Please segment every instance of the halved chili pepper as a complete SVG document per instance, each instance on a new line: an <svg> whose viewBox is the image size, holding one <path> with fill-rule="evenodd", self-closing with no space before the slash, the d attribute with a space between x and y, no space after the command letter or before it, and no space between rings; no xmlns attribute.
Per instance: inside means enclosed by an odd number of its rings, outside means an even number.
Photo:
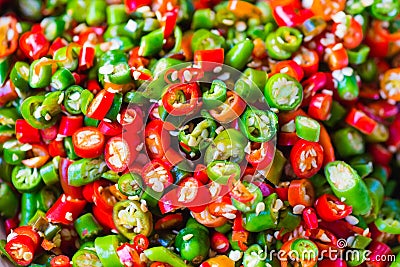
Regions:
<svg viewBox="0 0 400 267"><path fill-rule="evenodd" d="M239 117L244 111L246 107L246 103L243 101L239 95L232 91L228 91L227 94L225 102L221 105L209 111L209 112L214 119L221 123L228 123Z"/></svg>
<svg viewBox="0 0 400 267"><path fill-rule="evenodd" d="M323 220L328 221L334 221L342 219L351 214L352 210L352 207L347 205L334 196L329 194L324 194L316 200L315 204L316 210L318 214Z"/></svg>
<svg viewBox="0 0 400 267"><path fill-rule="evenodd" d="M86 204L86 201L72 198L71 196L67 196L66 194L62 194L57 200L52 207L48 210L46 214L46 218L50 221L56 223L61 223L67 225L73 223L83 210Z"/></svg>
<svg viewBox="0 0 400 267"><path fill-rule="evenodd" d="M189 114L195 110L195 108L198 108L199 102L199 89L197 83L191 83L187 84L183 84L173 85L168 88L162 99L163 105L166 111L170 114L174 116L180 116L184 115Z"/></svg>
<svg viewBox="0 0 400 267"><path fill-rule="evenodd" d="M93 127L84 127L76 131L75 131L72 137L75 153L79 156L85 158L94 158L99 156L103 153L104 141L104 135L97 129Z"/></svg>
<svg viewBox="0 0 400 267"><path fill-rule="evenodd" d="M291 206L295 206L300 204L306 206L306 207L311 206L314 202L315 193L314 190L313 186L309 180L305 179L300 179L302 180L295 180L291 182L288 191L288 199L289 203Z"/></svg>
<svg viewBox="0 0 400 267"><path fill-rule="evenodd" d="M173 178L169 170L165 164L160 160L159 159L155 159L145 165L142 171L142 176L145 183L155 191L158 192L163 192L167 187L173 183Z"/></svg>
<svg viewBox="0 0 400 267"><path fill-rule="evenodd" d="M87 117L96 119L101 120L105 117L107 113L113 104L114 94L105 89L104 89L98 93L93 100L88 109L87 113Z"/></svg>

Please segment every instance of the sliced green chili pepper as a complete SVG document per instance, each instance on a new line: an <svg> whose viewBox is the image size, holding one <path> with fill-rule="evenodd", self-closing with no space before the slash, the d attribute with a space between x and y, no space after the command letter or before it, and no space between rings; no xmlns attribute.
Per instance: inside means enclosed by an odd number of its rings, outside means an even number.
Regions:
<svg viewBox="0 0 400 267"><path fill-rule="evenodd" d="M256 85L261 92L265 87L268 77L267 73L266 72L262 70L258 70L250 68L248 68L243 72L244 76L245 76Z"/></svg>
<svg viewBox="0 0 400 267"><path fill-rule="evenodd" d="M225 64L226 64L236 69L241 70L245 67L249 60L251 56L254 45L252 41L250 40L244 40L244 41L237 44L228 51L225 58Z"/></svg>
<svg viewBox="0 0 400 267"><path fill-rule="evenodd" d="M368 176L373 170L373 165L372 158L368 155L361 155L353 158L349 161L349 163L357 172L361 178L364 178Z"/></svg>
<svg viewBox="0 0 400 267"><path fill-rule="evenodd" d="M64 68L60 68L55 72L51 78L51 82L50 84L52 87L53 88L57 90L64 90L75 83L75 79L71 72L68 69Z"/></svg>
<svg viewBox="0 0 400 267"><path fill-rule="evenodd" d="M223 47L225 44L225 40L223 37L213 33L205 29L198 29L193 35L191 45L193 51L202 50L207 50L219 48Z"/></svg>
<svg viewBox="0 0 400 267"><path fill-rule="evenodd" d="M202 262L208 255L210 247L210 241L208 236L208 232L205 231L200 228L195 227L195 228L188 226L179 232L175 239L175 247L180 253L182 259L190 261L194 264L198 264ZM187 235L191 235L190 239L186 240Z"/></svg>
<svg viewBox="0 0 400 267"><path fill-rule="evenodd" d="M30 71L28 63L20 61L19 61L15 63L13 68L12 69L10 74L10 78L14 85L23 92L27 92L29 89L29 71Z"/></svg>
<svg viewBox="0 0 400 267"><path fill-rule="evenodd" d="M201 121L194 126L194 125L189 124L188 129L182 130L179 132L178 137L179 142L182 149L191 156L195 153L196 154L201 151L207 148L210 144L209 140L213 139L215 136L215 131L217 127L215 121L211 119L206 119Z"/></svg>
<svg viewBox="0 0 400 267"><path fill-rule="evenodd" d="M118 179L118 187L119 191L125 195L130 196L138 196L141 194L143 185L143 181L140 175L131 172L123 175Z"/></svg>
<svg viewBox="0 0 400 267"><path fill-rule="evenodd" d="M360 45L359 47L353 50L347 50L348 60L349 58L349 63L352 64L358 65L363 63L367 60L370 49L367 45Z"/></svg>
<svg viewBox="0 0 400 267"><path fill-rule="evenodd" d="M358 131L351 127L347 127L342 129L335 132L332 137L335 147L340 155L345 158L347 157L364 154L365 150L365 145L362 136Z"/></svg>
<svg viewBox="0 0 400 267"><path fill-rule="evenodd" d="M368 189L365 183L359 176L356 171L352 168L346 163L342 161L335 161L328 163L325 167L325 175L335 195L340 198L344 198L345 203L352 206L354 214L359 215L364 215L368 213L371 209L372 203L371 199L369 195Z"/></svg>
<svg viewBox="0 0 400 267"><path fill-rule="evenodd" d="M242 115L239 120L239 125L241 130L246 136L250 141L257 142L261 143L269 141L276 135L277 129L278 119L277 115L273 112L268 110L247 109Z"/></svg>
<svg viewBox="0 0 400 267"><path fill-rule="evenodd" d="M381 208L379 217L375 220L375 224L379 231L391 234L399 234L400 232L400 218L399 214L400 210L400 204L399 200L395 199L389 199L384 201L382 208Z"/></svg>
<svg viewBox="0 0 400 267"><path fill-rule="evenodd" d="M259 202L262 202L263 198L263 196L261 190L255 185L253 183L243 182L243 183L246 187L248 191L254 195L253 199L248 202L244 203L237 200L232 197L232 205L236 207L239 211L247 213L250 212L254 212Z"/></svg>
<svg viewBox="0 0 400 267"><path fill-rule="evenodd" d="M52 92L54 93L49 93L47 97L48 101L44 102L47 98L45 96L41 95L32 96L27 98L22 102L21 109L21 113L24 119L33 127L39 129L44 129L49 127L53 125L57 122L58 117L57 116L61 111L60 105L58 104L59 100L54 101L53 97L57 94L62 92ZM53 110L53 106L58 110ZM47 105L48 102L51 106ZM47 112L49 111L54 113Z"/></svg>
<svg viewBox="0 0 400 267"><path fill-rule="evenodd" d="M94 97L93 93L90 91L86 89L84 89L81 93L80 98L81 96L81 101L80 108L81 112L85 115L87 114L88 108Z"/></svg>
<svg viewBox="0 0 400 267"><path fill-rule="evenodd" d="M72 48L72 52L71 57L67 57L67 47L62 47L55 51L53 58L58 61L57 64L59 67L63 67L68 69L68 70L72 71L76 70L78 66L78 62L79 48Z"/></svg>
<svg viewBox="0 0 400 267"><path fill-rule="evenodd" d="M266 253L263 248L262 249L260 245L257 244L253 244L255 245L251 245L244 253L243 256L243 260L242 262L244 267L262 267L267 266L266 259L267 258L265 254Z"/></svg>
<svg viewBox="0 0 400 267"><path fill-rule="evenodd" d="M338 80L335 76L335 70L333 73L334 80L337 85L337 91L341 99L350 101L353 100L357 99L357 98L359 94L359 89L355 73L353 70L351 75L338 75L340 80ZM341 70L336 70L339 71Z"/></svg>
<svg viewBox="0 0 400 267"><path fill-rule="evenodd" d="M73 255L72 260L73 264L71 265L74 267L83 267L90 266L97 267L101 267L103 266L96 252L88 249L82 248L81 248Z"/></svg>
<svg viewBox="0 0 400 267"><path fill-rule="evenodd" d="M11 218L15 216L18 210L19 203L19 199L17 195L7 183L1 183L0 186L0 215L5 217L6 218Z"/></svg>
<svg viewBox="0 0 400 267"><path fill-rule="evenodd" d="M6 141L3 145L3 158L5 162L11 165L17 165L21 164L23 159L25 159L26 151L30 149L30 145L26 145L20 144L17 140L13 139Z"/></svg>
<svg viewBox="0 0 400 267"><path fill-rule="evenodd" d="M177 255L170 250L165 247L160 246L158 247L153 247L145 250L144 253L149 260L154 261L158 261L163 262L175 267L188 267L184 261Z"/></svg>
<svg viewBox="0 0 400 267"><path fill-rule="evenodd" d="M42 65L39 69L39 73L36 73L36 65L38 64L42 64L43 61L47 61L47 58L42 58L39 60L34 60L30 66L29 77L29 83L30 87L35 88L43 88L49 85L50 85L51 81L52 71L52 67L50 64L46 64Z"/></svg>
<svg viewBox="0 0 400 267"><path fill-rule="evenodd" d="M297 80L290 76L286 74L277 73L270 78L267 82L264 90L264 94L266 98L267 102L271 107L286 111L287 110L294 110L299 106L302 101L303 97L303 89L301 85Z"/></svg>
<svg viewBox="0 0 400 267"><path fill-rule="evenodd" d="M9 56L7 57L3 57L5 58L0 59L0 87L2 87L7 79L11 68L11 57Z"/></svg>
<svg viewBox="0 0 400 267"><path fill-rule="evenodd" d="M94 0L88 2L87 5L86 23L90 26L95 26L99 25L104 22L105 22L106 18L106 9L107 5L106 1L102 0Z"/></svg>
<svg viewBox="0 0 400 267"><path fill-rule="evenodd" d="M76 186L82 186L90 183L100 178L103 172L107 169L106 164L102 159L98 158L94 159L81 159L72 163L68 169L68 181L69 185Z"/></svg>
<svg viewBox="0 0 400 267"><path fill-rule="evenodd" d="M125 62L122 62L114 66L113 71L109 76L110 82L117 84L125 84L131 82L131 73L129 65Z"/></svg>
<svg viewBox="0 0 400 267"><path fill-rule="evenodd" d="M86 213L75 220L74 225L75 228L79 236L82 240L86 239L90 239L96 237L102 230L102 228L96 220L91 213Z"/></svg>
<svg viewBox="0 0 400 267"><path fill-rule="evenodd" d="M38 204L37 197L36 193L22 193L21 200L21 213L20 226L27 225L28 225L29 220L34 216L38 208Z"/></svg>
<svg viewBox="0 0 400 267"><path fill-rule="evenodd" d="M19 165L14 168L12 174L12 179L11 179L14 186L19 192L24 193L29 192L33 192L39 188L42 184L42 179L40 175L38 170L35 168L30 168L23 166Z"/></svg>
<svg viewBox="0 0 400 267"><path fill-rule="evenodd" d="M223 81L219 80L213 80L213 81L209 90L203 93L202 99L203 101L204 107L207 109L213 109L219 106L225 102L227 90L226 85Z"/></svg>
<svg viewBox="0 0 400 267"><path fill-rule="evenodd" d="M135 201L128 200L124 201L121 201L116 204L113 209L113 216L114 222L118 230L121 234L127 238L132 240L137 234L142 234L148 236L152 232L153 226L152 213L149 211L143 211L139 202Z"/></svg>
<svg viewBox="0 0 400 267"><path fill-rule="evenodd" d="M195 11L193 15L192 21L191 28L195 30L200 29L212 29L213 27L213 22L215 18L215 14L216 15L214 11L208 8L204 8L206 9L200 9Z"/></svg>
<svg viewBox="0 0 400 267"><path fill-rule="evenodd" d="M95 246L95 249L100 260L102 265L105 267L123 267L116 252L116 250L119 246L120 241L117 235L108 235L107 236L97 237L94 242Z"/></svg>
<svg viewBox="0 0 400 267"><path fill-rule="evenodd" d="M83 90L83 88L77 85L73 85L68 88L65 93L64 100L64 106L68 113L73 114L80 114L81 112L80 105L81 107L81 94Z"/></svg>
<svg viewBox="0 0 400 267"><path fill-rule="evenodd" d="M294 251L298 252L297 254L300 258L300 260L305 261L312 260L318 258L318 252L319 252L318 248L316 244L310 240L302 238L299 238L294 241L291 245L291 250Z"/></svg>
<svg viewBox="0 0 400 267"><path fill-rule="evenodd" d="M396 18L400 11L400 5L398 1L394 0L388 0L386 1L380 0L376 1L375 0L371 6L371 15L375 18L379 20L383 20L388 21L394 20Z"/></svg>
<svg viewBox="0 0 400 267"><path fill-rule="evenodd" d="M123 4L118 4L116 5L111 5L107 6L106 10L107 18L107 24L110 25L115 25L123 23L127 21L128 19L128 15L125 11L125 5Z"/></svg>
<svg viewBox="0 0 400 267"><path fill-rule="evenodd" d="M264 207L264 209L261 208L259 212L256 207L256 212L246 212L245 217L244 228L251 232L259 232L264 231L269 229L273 229L277 226L279 214L279 211L274 209L275 203L278 198L276 192L263 199L265 200L256 204L259 205L263 205L260 207Z"/></svg>
<svg viewBox="0 0 400 267"><path fill-rule="evenodd" d="M20 116L16 108L12 107L8 108L1 108L0 111L0 125L3 125L9 127L16 124L16 120L20 118Z"/></svg>
<svg viewBox="0 0 400 267"><path fill-rule="evenodd" d="M236 180L239 179L240 175L240 167L238 164L233 162L216 160L217 161L212 161L207 167L207 174L211 180L215 181L220 184L227 184L230 177L233 173Z"/></svg>
<svg viewBox="0 0 400 267"><path fill-rule="evenodd" d="M269 55L272 59L279 60L283 60L287 59L291 57L291 53L285 50L280 48L277 43L278 43L275 32L272 32L267 36L266 43L267 50Z"/></svg>
<svg viewBox="0 0 400 267"><path fill-rule="evenodd" d="M72 141L72 137L70 136L66 137L65 137L63 141L64 145L64 148L66 152L68 158L72 160L78 159L79 158L76 154L74 150L73 144ZM86 125L89 126L94 126L94 125ZM95 127L97 127L97 125L95 125Z"/></svg>
<svg viewBox="0 0 400 267"><path fill-rule="evenodd" d="M244 76L239 79L236 82L234 86L234 91L244 100L249 103L254 103L258 101L262 96L262 95L257 87L252 82L252 80Z"/></svg>
<svg viewBox="0 0 400 267"><path fill-rule="evenodd" d="M59 189L53 186L45 186L38 192L37 196L38 204L38 208L41 210L46 212L56 201L60 194L60 193Z"/></svg>
<svg viewBox="0 0 400 267"><path fill-rule="evenodd" d="M139 51L139 55L144 56L153 56L157 54L162 50L163 42L164 36L163 38L163 33L162 29L157 29L142 37L141 39Z"/></svg>
<svg viewBox="0 0 400 267"><path fill-rule="evenodd" d="M295 124L296 132L297 136L305 140L312 142L317 142L319 141L320 131L320 124L315 120L311 118L303 116L297 116L295 119Z"/></svg>
<svg viewBox="0 0 400 267"><path fill-rule="evenodd" d="M330 116L328 120L324 121L324 124L330 127L334 127L338 122L342 121L344 117L347 113L346 109L338 102L337 101L333 101L332 104Z"/></svg>
<svg viewBox="0 0 400 267"><path fill-rule="evenodd" d="M300 31L295 28L288 27L282 26L284 27L279 27L276 32L276 45L281 49L285 51L292 52L294 52L298 50L302 42L302 35Z"/></svg>

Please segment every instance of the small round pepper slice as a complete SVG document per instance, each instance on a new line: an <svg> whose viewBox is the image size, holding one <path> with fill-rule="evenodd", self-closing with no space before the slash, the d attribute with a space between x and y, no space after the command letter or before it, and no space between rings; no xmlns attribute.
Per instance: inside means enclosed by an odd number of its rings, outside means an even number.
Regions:
<svg viewBox="0 0 400 267"><path fill-rule="evenodd" d="M192 83L188 84L179 84L170 86L167 91L162 98L162 102L165 109L168 113L174 116L179 116L186 115L191 113L200 106L199 99L200 89L197 83Z"/></svg>
<svg viewBox="0 0 400 267"><path fill-rule="evenodd" d="M285 111L293 110L297 109L300 105L302 101L303 97L303 89L301 84L297 80L290 76L286 74L277 73L268 80L264 90L264 94L268 103L270 107Z"/></svg>
<svg viewBox="0 0 400 267"><path fill-rule="evenodd" d="M105 139L103 134L96 128L88 126L89 127L84 127L78 130L73 134L72 139L75 152L77 155L83 158L92 158L99 157L103 152L104 143Z"/></svg>
<svg viewBox="0 0 400 267"><path fill-rule="evenodd" d="M324 154L322 146L319 143L306 141L301 139L296 142L291 151L290 155L290 159L293 170L297 177L302 178L309 178L316 174L321 168L323 163Z"/></svg>
<svg viewBox="0 0 400 267"><path fill-rule="evenodd" d="M273 112L268 110L263 110L247 109L241 117L240 116L239 123L240 128L249 140L255 142L266 142L271 140L275 136L277 129L278 119L277 115Z"/></svg>
<svg viewBox="0 0 400 267"><path fill-rule="evenodd" d="M113 209L113 219L116 226L119 232L127 238L132 240L136 235L141 234L146 236L150 235L153 228L153 221L151 212L142 210L141 204L137 201L125 200L126 201L121 201L116 204Z"/></svg>

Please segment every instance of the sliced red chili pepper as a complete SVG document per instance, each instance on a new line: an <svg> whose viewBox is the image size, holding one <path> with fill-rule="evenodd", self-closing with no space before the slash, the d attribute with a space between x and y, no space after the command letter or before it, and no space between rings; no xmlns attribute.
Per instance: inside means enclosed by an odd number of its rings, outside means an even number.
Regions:
<svg viewBox="0 0 400 267"><path fill-rule="evenodd" d="M16 119L15 130L17 140L21 143L31 143L29 144L36 143L40 143L41 141L41 136L39 130L34 128L23 119L18 119L17 121Z"/></svg>
<svg viewBox="0 0 400 267"><path fill-rule="evenodd" d="M88 126L89 127L84 127L78 130L73 134L72 139L73 144L75 153L79 156L83 158L92 158L99 157L103 152L104 145L105 139L103 134L96 128Z"/></svg>
<svg viewBox="0 0 400 267"><path fill-rule="evenodd" d="M149 247L149 242L148 238L144 235L143 234L139 234L135 236L133 240L133 246L135 250L139 253L141 253Z"/></svg>
<svg viewBox="0 0 400 267"><path fill-rule="evenodd" d="M332 97L331 91L327 91L327 92L323 91L323 93L320 93L315 95L311 98L308 110L308 113L312 118L323 121L328 119L329 118L333 100Z"/></svg>
<svg viewBox="0 0 400 267"><path fill-rule="evenodd" d="M288 192L289 188L287 187L277 187L276 189L275 187L275 192L276 192L280 200L281 199L283 201L287 201L288 199Z"/></svg>
<svg viewBox="0 0 400 267"><path fill-rule="evenodd" d="M197 164L194 173L194 178L201 182L201 183L206 184L209 182L209 178L207 174L206 167L205 165L201 164Z"/></svg>
<svg viewBox="0 0 400 267"><path fill-rule="evenodd" d="M205 71L212 71L217 67L224 63L224 49L222 48L218 48L214 49L204 50L199 50L195 51L193 59L195 64L201 66L201 68Z"/></svg>
<svg viewBox="0 0 400 267"><path fill-rule="evenodd" d="M369 256L369 260L366 265L368 267L383 267L387 266L390 262L389 257L389 255L393 255L392 252L391 248L386 244L382 242L373 241L369 246L368 249L371 253Z"/></svg>
<svg viewBox="0 0 400 267"><path fill-rule="evenodd" d="M391 150L395 150L399 148L400 146L400 114L396 116L394 120L389 127L389 138L386 143Z"/></svg>
<svg viewBox="0 0 400 267"><path fill-rule="evenodd" d="M321 168L323 164L324 154L322 146L319 143L306 141L307 140L299 139L293 147L290 154L290 159L293 170L297 177L302 178L309 178L316 174Z"/></svg>
<svg viewBox="0 0 400 267"><path fill-rule="evenodd" d="M61 158L60 161L59 165L59 169L60 183L64 193L72 197L72 198L83 199L82 191L82 187L76 187L69 185L68 180L68 168L73 162L73 161L67 158Z"/></svg>
<svg viewBox="0 0 400 267"><path fill-rule="evenodd" d="M303 211L303 219L308 229L317 229L318 227L318 219L316 211L311 207L306 207Z"/></svg>
<svg viewBox="0 0 400 267"><path fill-rule="evenodd" d="M68 267L72 266L72 265L68 256L64 255L58 255L54 257L53 257L50 262L50 266L53 267Z"/></svg>
<svg viewBox="0 0 400 267"><path fill-rule="evenodd" d="M302 68L296 61L292 60L283 60L285 61L280 61L273 66L271 74L269 74L269 77L277 73L283 73L288 75L294 78L298 81L302 80L304 76L304 73Z"/></svg>
<svg viewBox="0 0 400 267"><path fill-rule="evenodd" d="M106 145L104 155L105 153L105 160L108 167L115 172L120 172L124 171L133 160L133 156L137 156L137 153L136 149L131 150L128 143L120 136L115 136L108 140ZM131 153L131 151L136 152L136 153Z"/></svg>
<svg viewBox="0 0 400 267"><path fill-rule="evenodd" d="M244 111L246 107L246 104L244 100L237 94L232 91L228 91L226 100L223 104L216 108L209 111L209 112L218 122L223 123L227 123L231 122L239 117Z"/></svg>
<svg viewBox="0 0 400 267"><path fill-rule="evenodd" d="M105 211L112 211L113 207L117 202L117 200L112 194L110 190L111 184L108 180L101 179L96 181L93 184L93 201L97 207L98 206L101 209Z"/></svg>
<svg viewBox="0 0 400 267"><path fill-rule="evenodd" d="M313 186L311 182L309 180L305 179L300 179L302 180L293 180L290 184L288 191L288 199L289 203L291 206L295 206L299 204L303 205L307 207L312 205L314 203L314 199L315 195Z"/></svg>
<svg viewBox="0 0 400 267"><path fill-rule="evenodd" d="M346 50L341 43L334 43L336 44L331 44L327 46L325 52L326 50L325 60L328 65L330 70L332 71L341 69L347 66L349 62L348 61L348 56Z"/></svg>
<svg viewBox="0 0 400 267"><path fill-rule="evenodd" d="M128 62L129 66L134 68L137 69L140 67L144 67L148 65L149 61L149 60L144 57L140 56L139 57L138 50L139 52L139 47L136 47L132 49L129 54L130 56L128 60Z"/></svg>
<svg viewBox="0 0 400 267"><path fill-rule="evenodd" d="M48 51L48 55L52 55L50 56L54 57L54 53L59 49L68 45L68 43L64 38L58 37L52 42Z"/></svg>
<svg viewBox="0 0 400 267"><path fill-rule="evenodd" d="M46 213L46 218L50 221L55 223L59 223L67 225L73 223L82 212L87 202L85 200L75 199L70 196L65 195L67 194L62 194Z"/></svg>
<svg viewBox="0 0 400 267"><path fill-rule="evenodd" d="M228 251L230 244L228 238L223 234L218 232L214 232L211 237L211 248L218 253L222 254Z"/></svg>
<svg viewBox="0 0 400 267"><path fill-rule="evenodd" d="M295 132L279 132L278 135L278 144L281 146L291 146L295 144L299 139L299 138Z"/></svg>
<svg viewBox="0 0 400 267"><path fill-rule="evenodd" d="M363 112L354 108L352 108L348 114L345 119L346 123L347 123L355 128L365 134L371 134L377 125L377 122L372 119L369 117Z"/></svg>
<svg viewBox="0 0 400 267"><path fill-rule="evenodd" d="M320 135L319 142L323 149L323 163L324 167L327 163L334 161L335 161L335 155L333 147L330 136L325 127L321 124L320 125Z"/></svg>
<svg viewBox="0 0 400 267"><path fill-rule="evenodd" d="M125 6L127 13L131 13L136 11L139 7L146 6L150 6L152 2L151 0L126 0L125 2Z"/></svg>
<svg viewBox="0 0 400 267"><path fill-rule="evenodd" d="M83 126L83 116L62 116L60 121L60 125L58 131L59 134L62 135L67 136L71 136L79 129Z"/></svg>
<svg viewBox="0 0 400 267"><path fill-rule="evenodd" d="M266 142L260 143L252 142L250 148L250 153L246 155L246 159L248 163L260 170L264 169L272 163L274 156L275 149L274 144L271 143L273 142Z"/></svg>
<svg viewBox="0 0 400 267"><path fill-rule="evenodd" d="M181 213L177 213L175 214L170 214L163 217L157 220L156 224L155 222L155 227L154 229L158 231L161 230L175 229L182 225L183 221L183 217Z"/></svg>
<svg viewBox="0 0 400 267"><path fill-rule="evenodd" d="M44 145L36 144L32 144L32 149L28 153L28 154L32 154L32 157L22 160L22 163L26 166L30 168L39 168L45 164L48 160L50 156L47 149Z"/></svg>
<svg viewBox="0 0 400 267"><path fill-rule="evenodd" d="M134 106L136 107L129 106L128 108L124 109L121 113L120 123L124 128L125 129L130 132L138 132L142 130L143 128L143 112L141 108Z"/></svg>
<svg viewBox="0 0 400 267"><path fill-rule="evenodd" d="M13 229L17 228L19 224L18 214L12 218L6 219L4 222L4 226L6 235L9 235Z"/></svg>
<svg viewBox="0 0 400 267"><path fill-rule="evenodd" d="M103 89L97 94L93 100L88 108L87 116L90 118L101 120L104 118L111 107L113 102L114 96L114 94L105 89Z"/></svg>
<svg viewBox="0 0 400 267"><path fill-rule="evenodd" d="M299 50L293 54L293 60L302 68L305 77L308 77L314 74L318 71L319 63L319 56L317 52L313 50L307 48L303 46L301 46Z"/></svg>
<svg viewBox="0 0 400 267"><path fill-rule="evenodd" d="M211 196L210 192L207 187L198 180L192 177L187 177L179 182L178 186L179 186L177 191L178 195L178 200L182 205L186 207L190 210L195 212L199 212L203 211L211 200Z"/></svg>
<svg viewBox="0 0 400 267"><path fill-rule="evenodd" d="M383 119L387 119L393 117L398 114L399 110L399 108L395 105L393 105L383 100L379 100L366 104L366 106L370 112L371 112L377 116L381 117Z"/></svg>
<svg viewBox="0 0 400 267"><path fill-rule="evenodd" d="M174 116L178 116L187 115L193 112L201 106L199 102L199 96L200 92L197 83L191 83L187 84L180 84L172 85L168 88L166 92L162 98L162 102L165 109L168 113ZM190 70L185 70L183 73L187 72L190 73ZM181 74L185 77L185 74Z"/></svg>
<svg viewBox="0 0 400 267"><path fill-rule="evenodd" d="M123 129L122 130L122 125L120 124L116 121L112 122L100 121L100 122L97 128L100 132L107 136L114 136L119 135L122 133Z"/></svg>
<svg viewBox="0 0 400 267"><path fill-rule="evenodd" d="M168 10L164 15L161 21L161 24L163 29L164 39L167 39L173 32L176 25L178 14L179 9L177 8L173 8L172 10Z"/></svg>
<svg viewBox="0 0 400 267"><path fill-rule="evenodd" d="M12 80L7 80L4 85L0 87L0 107L2 107L8 103L9 102L17 99L18 98L18 94L16 93L14 84L10 81Z"/></svg>
<svg viewBox="0 0 400 267"><path fill-rule="evenodd" d="M240 180L236 181L235 182L234 175L232 175L229 179L228 183L228 187L231 188L230 195L230 196L239 201L245 203L251 201L254 197L254 196L246 187Z"/></svg>
<svg viewBox="0 0 400 267"><path fill-rule="evenodd" d="M224 225L227 221L228 220L224 217L220 216L213 216L209 211L207 206L206 209L199 213L193 212L192 211L192 216L201 224L202 224L207 227L218 227Z"/></svg>
<svg viewBox="0 0 400 267"><path fill-rule="evenodd" d="M228 196L224 196L209 204L208 208L210 213L215 216L222 216L225 214L229 213L233 213L233 214L237 213L237 210L232 204L231 198Z"/></svg>
<svg viewBox="0 0 400 267"><path fill-rule="evenodd" d="M46 55L48 52L50 46L50 42L46 39L45 35L40 31L32 32L34 31L30 31L26 32L20 37L19 42L19 46L20 48L26 56L33 60L36 60Z"/></svg>
<svg viewBox="0 0 400 267"><path fill-rule="evenodd" d="M81 50L78 58L79 66L79 70L86 70L90 68L94 65L95 54L95 50L93 47L89 46L83 46Z"/></svg>
<svg viewBox="0 0 400 267"><path fill-rule="evenodd" d="M331 222L342 219L351 214L352 210L352 207L347 205L334 196L329 194L324 194L317 199L315 203L315 207L318 214L320 218L326 221Z"/></svg>
<svg viewBox="0 0 400 267"><path fill-rule="evenodd" d="M114 223L113 217L112 210L104 210L101 206L93 205L92 206L92 210L93 214L96 219L104 228L112 230L112 229L116 230L116 227Z"/></svg>
<svg viewBox="0 0 400 267"><path fill-rule="evenodd" d="M86 86L88 90L95 94L101 90L101 88L97 80L92 80L94 79L86 81L88 82Z"/></svg>
<svg viewBox="0 0 400 267"><path fill-rule="evenodd" d="M182 206L178 206L178 199L177 188L174 188L162 196L162 197L158 203L158 205L162 214L173 212Z"/></svg>
<svg viewBox="0 0 400 267"><path fill-rule="evenodd" d="M116 251L119 258L122 264L126 267L140 267L144 266L141 263L140 257L138 251L135 250L134 245L127 243L125 243L118 247Z"/></svg>
<svg viewBox="0 0 400 267"><path fill-rule="evenodd" d="M391 148L387 148L381 144L374 143L368 145L368 151L371 156L372 156L374 164L380 164L385 166L389 166L393 156L392 152L389 149Z"/></svg>
<svg viewBox="0 0 400 267"><path fill-rule="evenodd" d="M318 73L315 73L306 80L302 82L303 90L304 93L303 98L302 106L307 106L309 103L311 99L317 92L325 87L327 82L328 78L326 74L321 72L316 72Z"/></svg>
<svg viewBox="0 0 400 267"><path fill-rule="evenodd" d="M35 249L35 246L31 238L27 236L23 235L18 235L13 238L7 242L5 246L5 250L16 263L23 266L27 266L33 261Z"/></svg>
<svg viewBox="0 0 400 267"><path fill-rule="evenodd" d="M158 158L158 159L163 157L165 153L166 148L168 148L170 144L170 136L168 132L165 128L165 123L160 120L152 120L146 125L145 132L145 143L149 156L153 159Z"/></svg>
<svg viewBox="0 0 400 267"><path fill-rule="evenodd" d="M17 235L22 235L30 237L32 239L34 246L35 251L38 248L40 240L40 236L39 235L32 227L33 226L20 226L14 229L13 228L13 233Z"/></svg>
<svg viewBox="0 0 400 267"><path fill-rule="evenodd" d="M12 16L3 16L0 20L0 43L2 44L0 48L0 58L6 57L6 56L10 55L15 52L18 46L18 42L19 34L17 28L17 24L18 22L16 18Z"/></svg>
<svg viewBox="0 0 400 267"><path fill-rule="evenodd" d="M173 179L172 175L166 165L162 161L158 159L154 159L143 167L142 174L143 180L147 186L151 187L154 191L158 192L162 192L169 186L173 183Z"/></svg>
<svg viewBox="0 0 400 267"><path fill-rule="evenodd" d="M363 30L361 25L353 18L350 19L350 24L347 28L344 35L343 40L343 45L348 49L353 49L359 46L361 43L363 39ZM334 23L331 30L334 34L336 32L339 25L344 25L340 23Z"/></svg>

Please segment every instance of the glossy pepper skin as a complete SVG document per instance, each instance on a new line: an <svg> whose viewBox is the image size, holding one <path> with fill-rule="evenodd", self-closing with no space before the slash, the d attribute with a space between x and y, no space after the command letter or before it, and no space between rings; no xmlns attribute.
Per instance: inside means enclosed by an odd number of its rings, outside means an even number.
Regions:
<svg viewBox="0 0 400 267"><path fill-rule="evenodd" d="M325 167L325 175L333 191L337 197L346 199L343 201L349 205L353 206L353 213L363 215L367 214L370 210L372 206L371 198L370 198L367 187L365 183L359 176L356 171L343 161L333 161L335 162L328 163ZM339 178L342 172L346 173L346 177L344 181Z"/></svg>

